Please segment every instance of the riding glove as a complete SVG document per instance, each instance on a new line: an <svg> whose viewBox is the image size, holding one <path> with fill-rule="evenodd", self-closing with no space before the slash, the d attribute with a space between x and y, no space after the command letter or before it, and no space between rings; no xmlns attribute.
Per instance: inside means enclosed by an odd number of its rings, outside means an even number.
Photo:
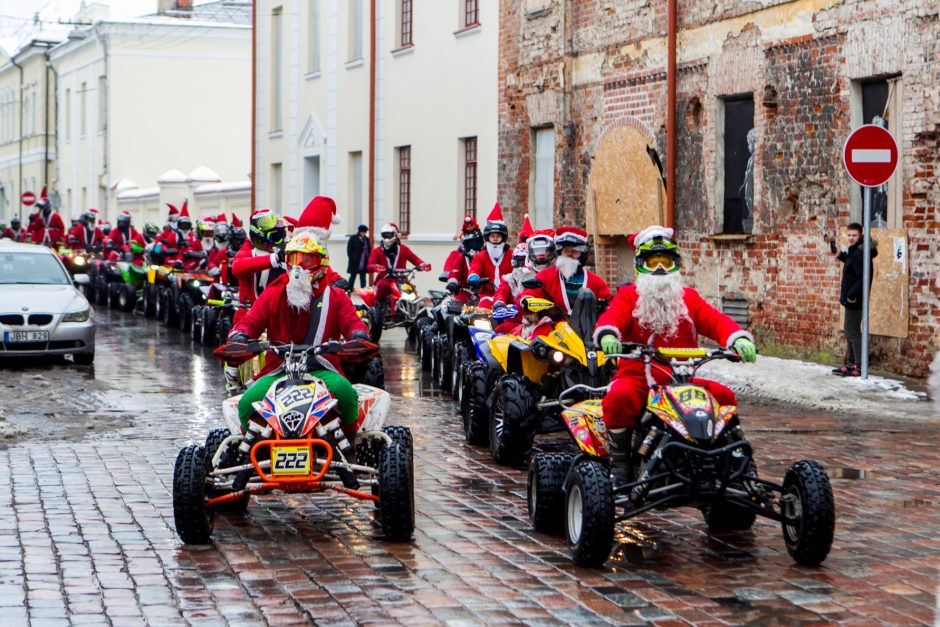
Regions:
<svg viewBox="0 0 940 627"><path fill-rule="evenodd" d="M751 340L742 337L738 339L733 343L732 348L741 358L745 363L752 363L756 361L757 350L755 345Z"/></svg>
<svg viewBox="0 0 940 627"><path fill-rule="evenodd" d="M602 351L605 355L616 354L622 352L622 346L620 340L610 333L603 335L600 339L600 343Z"/></svg>

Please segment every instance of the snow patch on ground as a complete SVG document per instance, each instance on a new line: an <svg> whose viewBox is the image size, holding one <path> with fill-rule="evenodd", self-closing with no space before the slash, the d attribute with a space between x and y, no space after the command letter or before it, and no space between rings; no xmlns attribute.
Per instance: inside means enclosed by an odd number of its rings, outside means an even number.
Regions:
<svg viewBox="0 0 940 627"><path fill-rule="evenodd" d="M763 356L759 356L755 364L732 363L727 361L715 361L704 366L699 372L699 376L716 380L732 388L736 393L763 399L787 402L825 410L878 416L915 417L937 411L937 402L928 400L926 394L909 390L901 381L870 375L868 379L838 376L831 373L831 367L813 363ZM940 357L935 363L938 390L940 390Z"/></svg>

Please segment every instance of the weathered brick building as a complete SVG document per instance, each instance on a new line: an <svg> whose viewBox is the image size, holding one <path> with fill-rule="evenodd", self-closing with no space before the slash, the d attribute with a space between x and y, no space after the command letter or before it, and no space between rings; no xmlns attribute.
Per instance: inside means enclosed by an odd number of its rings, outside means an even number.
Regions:
<svg viewBox="0 0 940 627"><path fill-rule="evenodd" d="M667 3L644 0L502 0L500 22L500 200L517 224L526 210L542 223L583 223L595 237L595 266L612 282L630 279L632 259L623 236L651 223L673 221L685 256L685 277L713 304L744 313L760 344L774 344L807 354L823 350L839 355L843 347L838 299L841 265L832 258L828 244L849 221L861 221L861 194L844 172L840 151L850 131L863 123L882 123L896 136L901 152L899 169L892 181L873 195L873 234L880 244L872 300L872 358L874 364L905 374L924 375L940 339L940 185L937 180L940 133L940 4L923 0L677 0L675 209L670 216L664 185L667 145Z"/></svg>

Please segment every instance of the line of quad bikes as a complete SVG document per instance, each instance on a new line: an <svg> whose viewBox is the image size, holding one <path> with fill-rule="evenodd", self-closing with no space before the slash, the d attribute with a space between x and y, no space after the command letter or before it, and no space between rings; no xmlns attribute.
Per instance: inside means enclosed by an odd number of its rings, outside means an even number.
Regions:
<svg viewBox="0 0 940 627"><path fill-rule="evenodd" d="M518 314L513 305L496 311L479 307L479 288L453 293L433 290L420 297L413 281L415 269L391 273L397 282L387 303L376 303L373 289L355 290L363 302L356 307L374 342L329 342L321 346L273 345L261 340L242 345L225 344L239 302L232 287L219 282L219 275L183 272L171 266L86 260L89 299L125 311L139 311L180 329L230 363L239 362L245 384L259 371L265 350L272 349L285 360L285 374L255 406L264 423L241 435L236 396L223 402L224 426L210 432L204 445L190 445L179 452L174 475L174 508L178 534L187 543L209 543L216 512L245 512L250 495L279 490L291 492L337 492L375 503L375 522L387 539L406 541L414 531L413 442L409 428L383 425L391 403L377 347L384 330L403 327L407 345L440 389L451 394L459 407L467 443L487 448L496 463L515 467L528 462L527 501L530 521L537 531L564 534L572 560L583 566L603 566L614 544L616 524L649 511L689 506L699 508L710 531L732 532L750 529L759 515L780 522L786 550L799 565L817 566L828 556L834 536L835 510L830 480L820 463L801 459L790 466L781 485L761 477L735 407L720 406L706 389L692 381L698 369L712 360L740 360L734 352L723 349L660 349L625 342L619 355L605 355L591 342L600 307L591 291L581 290L569 316L558 310L551 301L529 300L530 320L551 327L546 334L497 334L494 327ZM625 474L611 472L608 439L601 404L620 358L635 360L672 371L672 382L651 387L646 410L630 433L631 460ZM359 395L360 428L353 458L327 387L306 372L307 359L321 353L338 354ZM568 433L566 452L538 451L538 435ZM537 279L528 279L526 287L538 287ZM557 437L545 449L558 450Z"/></svg>

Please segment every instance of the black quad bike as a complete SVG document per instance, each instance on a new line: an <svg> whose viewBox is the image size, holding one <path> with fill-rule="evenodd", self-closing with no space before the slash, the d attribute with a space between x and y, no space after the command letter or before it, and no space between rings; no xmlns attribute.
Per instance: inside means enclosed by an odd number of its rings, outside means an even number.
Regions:
<svg viewBox="0 0 940 627"><path fill-rule="evenodd" d="M644 416L631 433L631 458L625 482L613 480L609 460L609 442L600 399L607 389L576 385L559 397L564 421L581 451L577 454L539 453L530 462L528 481L528 509L531 522L539 531L552 531L563 523L571 557L580 565L596 567L606 562L613 544L615 524L651 510L689 506L698 508L712 531L749 530L758 515L780 522L787 551L799 565L817 566L828 556L834 536L835 508L831 486L824 468L813 459L793 462L780 485L759 477L751 445L743 433L735 406L721 406L705 388L692 382L698 368L714 359L740 360L736 352L720 349L659 349L637 344L623 344L623 353L607 357L638 360L672 372L673 381L665 385L651 385ZM595 397L573 403L566 400L573 395Z"/></svg>

